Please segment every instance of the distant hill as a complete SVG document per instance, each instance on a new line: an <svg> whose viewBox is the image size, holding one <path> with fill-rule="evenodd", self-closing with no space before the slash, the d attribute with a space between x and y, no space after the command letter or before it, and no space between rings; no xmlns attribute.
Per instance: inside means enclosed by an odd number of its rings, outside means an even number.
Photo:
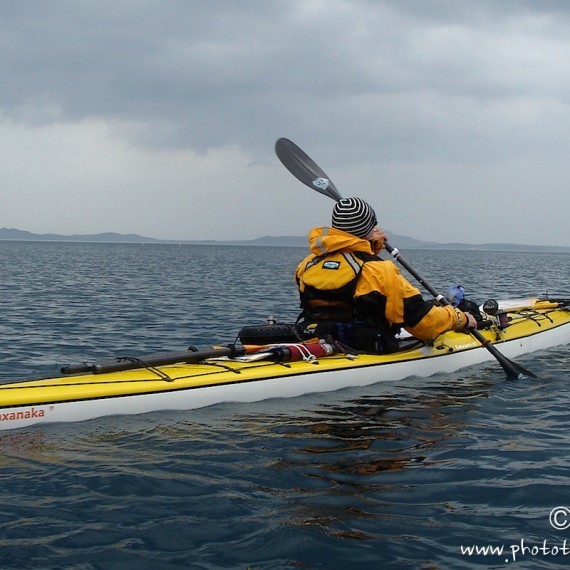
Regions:
<svg viewBox="0 0 570 570"><path fill-rule="evenodd" d="M88 235L81 235L37 234L27 231L8 228L0 228L0 240L25 241L51 241L84 242L131 243L182 243L212 245L220 244L231 245L307 247L307 236L265 236L250 240L227 240L223 241L209 240L164 240L132 234L123 234L112 232ZM444 243L423 241L405 236L398 235L388 231L391 244L401 249L474 250L499 251L530 251L559 252L570 253L570 247L496 243L470 244L455 242Z"/></svg>
<svg viewBox="0 0 570 570"><path fill-rule="evenodd" d="M436 242L429 242L395 234L388 231L389 240L392 245L401 249L428 249L451 250L475 250L498 251L527 251L570 252L570 247L554 246L528 245L501 243L468 244L457 242L442 243ZM226 242L241 245L284 246L289 246L308 247L307 237L303 236L264 236L253 240ZM209 241L213 244L222 242Z"/></svg>
<svg viewBox="0 0 570 570"><path fill-rule="evenodd" d="M27 231L9 228L0 228L0 240L25 241L59 241L82 242L113 242L136 243L161 242L161 240L145 237L135 234L123 234L111 232L89 235L72 235L46 234L37 234Z"/></svg>

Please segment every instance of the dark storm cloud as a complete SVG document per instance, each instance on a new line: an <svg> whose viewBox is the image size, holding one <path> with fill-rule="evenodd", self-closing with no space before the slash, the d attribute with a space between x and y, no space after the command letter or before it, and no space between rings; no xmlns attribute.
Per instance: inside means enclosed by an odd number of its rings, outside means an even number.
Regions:
<svg viewBox="0 0 570 570"><path fill-rule="evenodd" d="M483 107L512 97L561 96L549 82L548 70L543 70L545 84L508 67L526 64L529 74L548 63L537 50L534 62L527 59L533 42L543 40L556 48L556 38L549 35L558 28L561 44L569 10L564 3L552 2L331 2L251 1L81 2L34 2L3 4L1 65L5 75L0 100L5 113L25 123L80 120L86 118L120 119L141 125L136 132L140 145L205 149L209 147L236 144L258 150L287 126L302 138L325 146L341 132L355 157L362 153L391 158L404 153L409 159L452 152L461 160L469 157L460 150L466 129L452 130L449 125L463 115L485 113ZM513 136L527 127L524 121L506 122L505 136ZM517 52L517 39L524 37L531 43ZM466 116L467 132L475 128Z"/></svg>

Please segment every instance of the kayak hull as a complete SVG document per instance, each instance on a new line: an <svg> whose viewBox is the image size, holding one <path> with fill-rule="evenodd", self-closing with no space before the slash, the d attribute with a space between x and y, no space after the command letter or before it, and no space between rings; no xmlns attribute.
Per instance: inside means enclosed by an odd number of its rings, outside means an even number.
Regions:
<svg viewBox="0 0 570 570"><path fill-rule="evenodd" d="M495 360L470 334L451 332L441 336L434 343L387 355L360 355L355 359L342 355L328 356L312 362L306 361L279 363L264 360L252 361L224 357L191 364L182 363L99 374L85 374L12 383L0 386L0 430L28 427L34 424L81 421L109 415L139 414L163 410L191 410L225 402L254 402L272 398L289 398L311 393L326 392L354 386L365 386L384 381L398 381L408 377L427 377L437 373L452 373L462 368ZM510 311L511 324L504 329L494 327L481 333L507 357L513 359L521 355L570 343L570 309L566 307L548 307Z"/></svg>

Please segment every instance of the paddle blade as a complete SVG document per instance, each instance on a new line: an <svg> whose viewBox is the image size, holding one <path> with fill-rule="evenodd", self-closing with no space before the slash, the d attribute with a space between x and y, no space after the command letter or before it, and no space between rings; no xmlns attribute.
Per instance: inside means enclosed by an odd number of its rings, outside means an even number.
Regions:
<svg viewBox="0 0 570 570"><path fill-rule="evenodd" d="M503 369L509 379L522 381L537 378L535 374L514 362L495 349L495 351L491 351Z"/></svg>
<svg viewBox="0 0 570 570"><path fill-rule="evenodd" d="M276 141L275 149L276 155L285 167L300 181L304 184L322 194L336 201L343 198L326 174L309 156L293 142L285 138L281 138Z"/></svg>

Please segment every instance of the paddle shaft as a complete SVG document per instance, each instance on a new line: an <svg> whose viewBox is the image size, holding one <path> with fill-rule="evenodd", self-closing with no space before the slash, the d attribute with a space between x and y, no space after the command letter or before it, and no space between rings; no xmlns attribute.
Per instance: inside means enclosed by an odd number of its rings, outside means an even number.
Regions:
<svg viewBox="0 0 570 570"><path fill-rule="evenodd" d="M342 199L341 195L324 171L303 151L293 142L285 138L281 138L276 142L275 150L278 157L285 167L301 182L310 188L336 201ZM475 339L494 356L510 379L523 379L536 376L510 360L504 355L476 329L469 328L464 330ZM391 246L388 242L384 242L384 249L403 267L441 304L450 305L449 301L428 283L401 255L398 249Z"/></svg>

